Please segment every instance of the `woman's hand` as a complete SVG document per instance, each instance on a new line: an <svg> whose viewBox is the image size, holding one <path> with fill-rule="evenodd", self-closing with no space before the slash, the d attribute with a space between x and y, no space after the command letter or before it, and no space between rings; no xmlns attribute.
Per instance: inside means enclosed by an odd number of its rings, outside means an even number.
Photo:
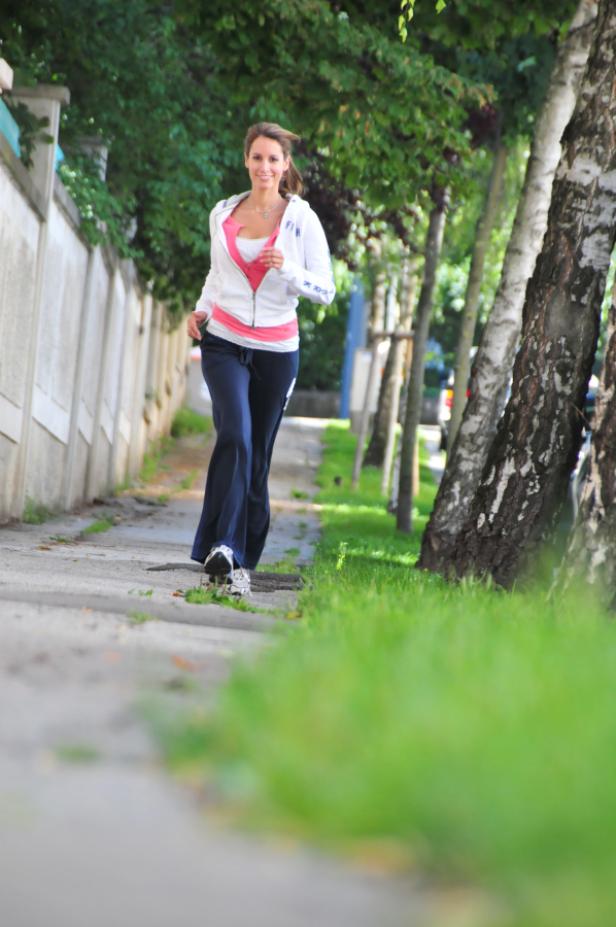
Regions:
<svg viewBox="0 0 616 927"><path fill-rule="evenodd" d="M281 269L284 261L284 255L280 250L273 247L263 249L259 256L259 259L266 267L271 268Z"/></svg>
<svg viewBox="0 0 616 927"><path fill-rule="evenodd" d="M190 314L187 321L187 331L190 337L200 341L201 339L201 334L199 330L199 327L203 322L207 314L205 311L198 311Z"/></svg>

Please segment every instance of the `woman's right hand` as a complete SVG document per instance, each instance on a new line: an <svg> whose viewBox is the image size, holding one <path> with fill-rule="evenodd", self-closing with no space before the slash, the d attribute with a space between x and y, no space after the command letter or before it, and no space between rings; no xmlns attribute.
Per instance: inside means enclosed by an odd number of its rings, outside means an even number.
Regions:
<svg viewBox="0 0 616 927"><path fill-rule="evenodd" d="M187 331L189 336L199 341L201 340L201 334L199 330L199 325L201 325L206 317L207 313L204 311L197 311L191 313L187 321Z"/></svg>

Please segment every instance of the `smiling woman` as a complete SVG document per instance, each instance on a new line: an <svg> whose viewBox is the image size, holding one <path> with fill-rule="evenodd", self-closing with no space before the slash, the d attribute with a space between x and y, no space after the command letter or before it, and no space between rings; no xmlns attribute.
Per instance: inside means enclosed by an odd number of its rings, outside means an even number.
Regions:
<svg viewBox="0 0 616 927"><path fill-rule="evenodd" d="M329 250L319 218L301 197L302 179L292 161L291 146L298 136L274 123L258 123L248 130L244 145L244 158L252 189L218 203L210 215L211 267L195 310L188 319L188 333L201 343L203 374L212 398L217 441L209 466L203 511L192 550L192 558L203 564L208 582L236 595L246 594L250 588L249 570L255 568L262 554L269 526L268 472L275 438L298 373L299 343L296 308L300 295L320 304L331 304L335 293Z"/></svg>

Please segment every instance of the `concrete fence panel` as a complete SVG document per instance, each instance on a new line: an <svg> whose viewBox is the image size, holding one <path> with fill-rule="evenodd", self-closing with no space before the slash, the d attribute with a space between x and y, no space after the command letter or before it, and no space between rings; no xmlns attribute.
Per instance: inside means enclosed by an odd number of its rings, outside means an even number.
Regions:
<svg viewBox="0 0 616 927"><path fill-rule="evenodd" d="M60 106L69 102L66 90L53 86L14 92L38 114L48 113L54 142L49 150L34 151L34 168L28 173L0 134L0 520L22 516L27 499L55 510L71 508L105 493L139 473L147 447L169 430L173 415L184 399L189 342L183 326L170 329L167 310L141 286L134 263L121 259L110 247L91 247L81 235L78 211L54 170Z"/></svg>

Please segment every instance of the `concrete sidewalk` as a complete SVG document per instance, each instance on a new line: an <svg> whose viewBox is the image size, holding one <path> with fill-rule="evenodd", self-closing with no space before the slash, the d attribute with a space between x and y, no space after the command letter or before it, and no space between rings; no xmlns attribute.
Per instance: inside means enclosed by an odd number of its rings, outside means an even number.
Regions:
<svg viewBox="0 0 616 927"><path fill-rule="evenodd" d="M104 501L83 512L33 525L0 528L0 923L4 927L220 927L249 924L253 927L363 927L425 923L423 895L401 880L369 874L311 852L224 831L193 794L176 784L164 771L139 706L144 699L155 698L173 709L195 698L208 702L227 675L232 659L252 656L267 639L264 634L294 603L293 579L256 574L253 602L270 614L246 613L216 605L199 606L186 603L180 593L199 582L199 567L189 561L189 550L200 510L208 450L199 439L189 438L177 443L156 486ZM276 449L270 484L274 517L264 561L309 560L319 527L311 499L320 452L321 421L285 420ZM83 535L84 529L103 517L114 523L106 532ZM140 612L157 619L138 624Z"/></svg>

